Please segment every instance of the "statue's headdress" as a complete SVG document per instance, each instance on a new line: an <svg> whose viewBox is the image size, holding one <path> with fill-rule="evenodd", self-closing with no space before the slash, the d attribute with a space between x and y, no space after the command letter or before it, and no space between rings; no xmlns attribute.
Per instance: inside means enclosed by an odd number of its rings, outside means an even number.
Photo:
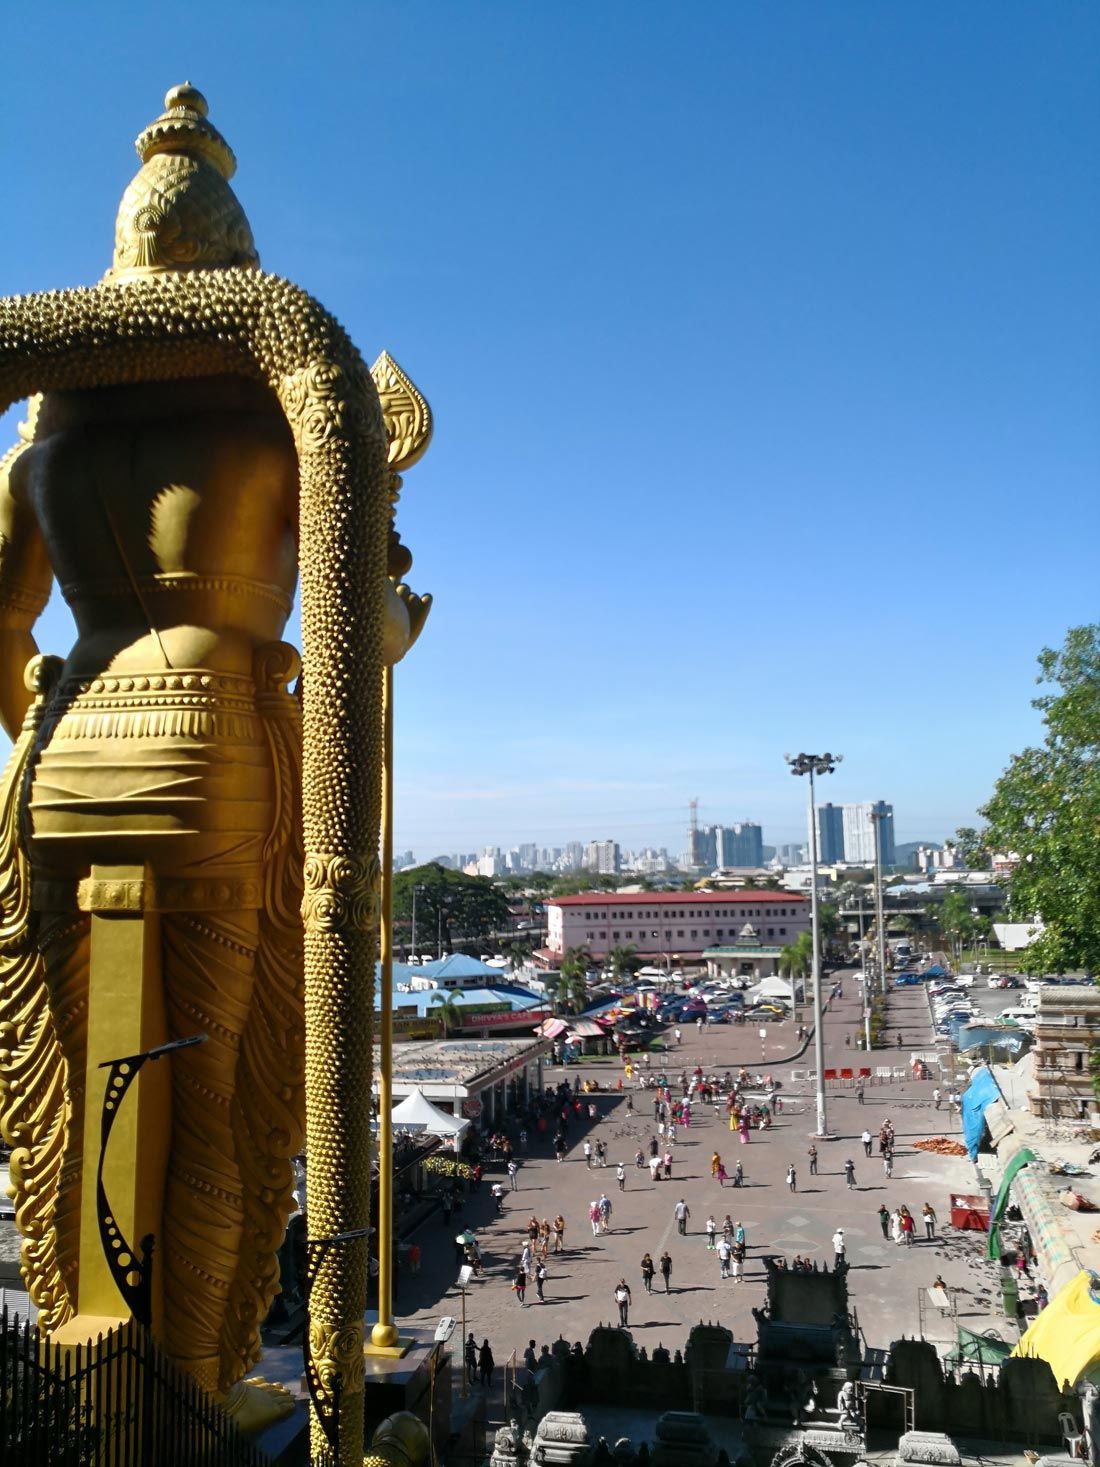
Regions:
<svg viewBox="0 0 1100 1467"><path fill-rule="evenodd" d="M189 83L171 89L165 97L165 112L143 130L134 144L143 165L124 193L117 216L112 277L124 277L135 272L205 269L229 266L259 266L259 259L246 216L228 181L236 171L236 159L229 145L208 119L208 105L202 94Z"/></svg>

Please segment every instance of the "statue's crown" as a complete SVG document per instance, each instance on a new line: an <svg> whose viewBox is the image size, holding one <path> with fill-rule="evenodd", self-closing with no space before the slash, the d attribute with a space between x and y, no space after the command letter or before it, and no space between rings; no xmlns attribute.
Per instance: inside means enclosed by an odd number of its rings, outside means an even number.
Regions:
<svg viewBox="0 0 1100 1467"><path fill-rule="evenodd" d="M165 112L144 129L136 140L135 147L143 164L158 154L173 153L188 155L205 161L214 166L226 181L236 172L236 157L220 133L208 120L209 105L202 93L188 81L171 89L165 96Z"/></svg>
<svg viewBox="0 0 1100 1467"><path fill-rule="evenodd" d="M143 165L124 193L117 217L112 278L123 279L159 272L259 265L259 261L248 221L228 182L236 170L235 155L218 130L209 121L207 100L189 81L167 92L164 112L141 132L135 145Z"/></svg>

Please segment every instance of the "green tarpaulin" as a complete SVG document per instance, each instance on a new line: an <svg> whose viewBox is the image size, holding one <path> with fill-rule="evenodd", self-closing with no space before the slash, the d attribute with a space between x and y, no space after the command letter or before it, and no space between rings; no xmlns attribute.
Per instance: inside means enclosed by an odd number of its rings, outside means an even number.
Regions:
<svg viewBox="0 0 1100 1467"><path fill-rule="evenodd" d="M1034 1153L1028 1148L1024 1147L1014 1153L1007 1163L995 1203L990 1214L987 1256L992 1259L999 1259L1001 1248L997 1223L1007 1205L1012 1182L1023 1167L1035 1160Z"/></svg>
<svg viewBox="0 0 1100 1467"><path fill-rule="evenodd" d="M1011 1355L1013 1345L1000 1339L976 1333L959 1325L958 1332L958 1341L956 1349L947 1356L946 1363L953 1368L966 1363L976 1363L986 1365L998 1365Z"/></svg>

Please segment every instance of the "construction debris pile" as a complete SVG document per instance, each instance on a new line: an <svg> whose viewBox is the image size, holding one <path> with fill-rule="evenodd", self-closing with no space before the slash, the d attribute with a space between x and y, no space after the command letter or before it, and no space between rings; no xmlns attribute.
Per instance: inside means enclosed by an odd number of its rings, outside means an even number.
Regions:
<svg viewBox="0 0 1100 1467"><path fill-rule="evenodd" d="M942 1137L917 1140L914 1144L914 1149L946 1156L963 1156L967 1154L965 1146L957 1141Z"/></svg>

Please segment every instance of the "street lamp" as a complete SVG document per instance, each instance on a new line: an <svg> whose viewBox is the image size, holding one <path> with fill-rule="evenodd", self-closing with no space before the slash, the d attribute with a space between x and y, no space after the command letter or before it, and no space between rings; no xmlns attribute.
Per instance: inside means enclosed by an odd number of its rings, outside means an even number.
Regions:
<svg viewBox="0 0 1100 1467"><path fill-rule="evenodd" d="M819 932L816 813L815 800L815 776L832 773L842 760L842 755L801 753L793 756L789 754L784 755L793 775L809 775L809 814L811 865L812 980L815 1023L815 1047L817 1136L823 1138L828 1136L824 1082L823 1014L821 996L821 974Z"/></svg>
<svg viewBox="0 0 1100 1467"><path fill-rule="evenodd" d="M411 935L410 939L411 955L418 960L418 952L416 940L416 914L417 894L425 890L424 885L414 883L412 893Z"/></svg>

